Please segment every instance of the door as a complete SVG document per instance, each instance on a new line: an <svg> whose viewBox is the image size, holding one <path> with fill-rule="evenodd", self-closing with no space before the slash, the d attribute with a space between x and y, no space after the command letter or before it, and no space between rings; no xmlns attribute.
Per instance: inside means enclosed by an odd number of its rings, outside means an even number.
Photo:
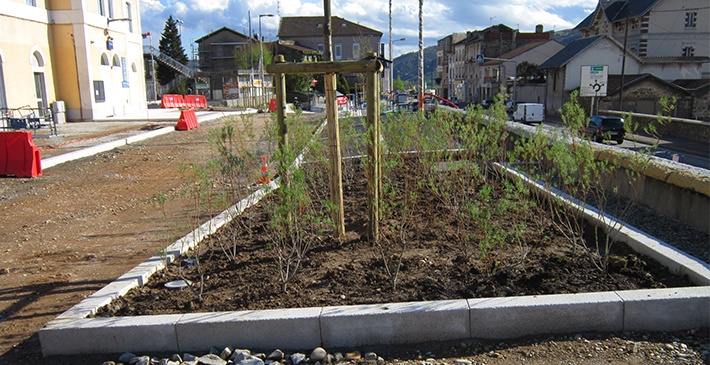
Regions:
<svg viewBox="0 0 710 365"><path fill-rule="evenodd" d="M40 72L35 72L34 74L35 90L36 100L38 111L39 116L44 117L45 115L45 109L47 106L45 83L44 74Z"/></svg>

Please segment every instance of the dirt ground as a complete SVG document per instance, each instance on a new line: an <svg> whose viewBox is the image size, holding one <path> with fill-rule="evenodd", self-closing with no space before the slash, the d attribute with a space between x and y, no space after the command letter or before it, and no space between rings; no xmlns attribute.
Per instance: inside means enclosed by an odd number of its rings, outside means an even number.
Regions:
<svg viewBox="0 0 710 365"><path fill-rule="evenodd" d="M171 133L115 150L61 165L45 171L43 177L32 179L4 178L0 180L0 243L3 254L0 263L0 364L98 364L114 358L97 356L71 359L42 359L37 331L47 322L157 252L174 238L188 232L190 228L175 222L185 218L185 200L177 199L186 179L179 169L180 163L205 162L212 156L207 139L208 131L218 126L220 122L210 122L193 131ZM649 364L654 363L704 363L710 348L707 329L670 334L604 334L565 338L535 338L497 344L455 344L443 349L420 347L408 354L393 352L389 362L408 357L410 362L419 363L430 357L438 358L433 363L453 363L453 356L468 358L476 364L561 363L588 364L611 363ZM162 193L169 196L163 208L159 209L155 197ZM447 353L452 357L450 361L442 359ZM165 220L164 216L175 217L175 221Z"/></svg>
<svg viewBox="0 0 710 365"><path fill-rule="evenodd" d="M0 242L2 253L0 260L0 352L0 364L37 364L42 362L37 331L47 322L149 257L166 245L166 231L176 236L187 234L188 227L165 220L154 199L159 193L167 194L164 210L177 219L184 216L185 202L177 198L185 179L179 165L194 162L205 163L212 154L207 139L208 131L219 126L221 122L206 122L195 130L171 133L97 155L62 164L44 171L43 176L32 179L0 178ZM148 128L148 123L125 123L125 127L113 127L114 132L137 131ZM45 141L35 138L38 146L58 143L72 145L72 141L55 140ZM91 137L73 133L76 146ZM43 156L57 154L50 149L43 148ZM269 114L261 114L253 117L263 122Z"/></svg>

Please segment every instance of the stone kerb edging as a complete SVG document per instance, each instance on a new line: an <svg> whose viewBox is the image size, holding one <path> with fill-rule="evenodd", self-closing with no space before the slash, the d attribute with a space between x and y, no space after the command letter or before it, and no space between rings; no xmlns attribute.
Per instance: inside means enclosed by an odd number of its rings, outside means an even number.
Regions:
<svg viewBox="0 0 710 365"><path fill-rule="evenodd" d="M524 174L496 162L495 166L506 173L519 177L530 187L534 189L539 193L544 194L556 201L572 206L580 211L586 220L597 225L611 227L610 237L614 240L625 243L635 251L639 253L650 257L668 268L673 274L681 276L687 275L692 282L698 285L710 286L710 265L632 226L622 222L617 218L607 213L601 214L599 210L553 187L545 186L541 183L533 180Z"/></svg>
<svg viewBox="0 0 710 365"><path fill-rule="evenodd" d="M319 346L336 347L407 344L456 339L498 339L520 337L528 335L565 333L589 331L628 331L645 330L668 331L710 326L710 273L707 266L673 249L663 250L656 248L651 250L661 259L703 286L696 287L571 294L472 299L345 306L127 317L85 318L132 288L145 282L149 276L164 266L168 258L154 256L44 326L39 332L43 356L131 351L150 352L186 352L203 350L212 346L231 346L266 349L307 349ZM168 251L171 260L214 229L230 220L243 209L239 204L171 245ZM640 248L657 245L644 242L649 236L628 233L629 242L637 240ZM243 204L257 201L250 197Z"/></svg>
<svg viewBox="0 0 710 365"><path fill-rule="evenodd" d="M638 172L643 175L659 180L665 183L690 190L710 197L710 171L692 166L670 161L656 156L650 156L649 164L645 164L643 170ZM573 139L578 142L589 143L594 152L597 159L621 162L622 167L629 169L635 169L628 156L637 152L624 150L618 147L595 144L577 137L565 137L559 134L547 134L551 142L565 138L564 142L569 144L573 143ZM505 121L506 131L523 137L530 138L539 132L539 128L510 121ZM465 111L457 110L450 108L452 112L465 113ZM487 122L489 116L483 116Z"/></svg>

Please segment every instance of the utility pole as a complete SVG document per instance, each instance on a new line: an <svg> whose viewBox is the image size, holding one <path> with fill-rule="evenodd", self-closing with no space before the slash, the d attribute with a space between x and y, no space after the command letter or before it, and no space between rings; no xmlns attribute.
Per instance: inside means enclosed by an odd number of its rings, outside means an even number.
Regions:
<svg viewBox="0 0 710 365"><path fill-rule="evenodd" d="M250 68L250 96L251 96L254 84L253 85L254 79L254 75L253 56L253 52L252 43L253 35L251 19L251 13L249 9L248 14L249 22L248 20L249 32L249 46Z"/></svg>
<svg viewBox="0 0 710 365"><path fill-rule="evenodd" d="M418 71L418 107L421 112L423 109L423 104L424 82L424 64L423 41L423 0L419 0L419 38Z"/></svg>
<svg viewBox="0 0 710 365"><path fill-rule="evenodd" d="M392 96L393 86L393 53L392 49L393 45L392 28L392 0L389 0L389 58L390 62L388 75L388 98Z"/></svg>
<svg viewBox="0 0 710 365"><path fill-rule="evenodd" d="M619 102L618 111L622 111L624 79L625 73L626 54L627 50L628 27L629 17L629 12L628 3L624 6L626 6L626 12L625 29L622 60L621 75L621 80L619 96Z"/></svg>

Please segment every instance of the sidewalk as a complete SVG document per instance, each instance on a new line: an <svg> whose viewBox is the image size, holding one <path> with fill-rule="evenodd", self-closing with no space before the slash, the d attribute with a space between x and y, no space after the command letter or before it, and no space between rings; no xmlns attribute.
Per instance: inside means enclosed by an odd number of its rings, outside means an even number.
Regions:
<svg viewBox="0 0 710 365"><path fill-rule="evenodd" d="M178 121L181 113L179 109L149 109L137 113L87 122L70 122L57 125L57 133L53 135L49 128L44 128L31 131L35 145L40 149L43 160L49 158L73 152L102 144L132 137L144 133L164 128L173 128ZM200 123L220 118L229 115L237 115L256 112L256 110L233 110L231 111L196 111L197 118Z"/></svg>

